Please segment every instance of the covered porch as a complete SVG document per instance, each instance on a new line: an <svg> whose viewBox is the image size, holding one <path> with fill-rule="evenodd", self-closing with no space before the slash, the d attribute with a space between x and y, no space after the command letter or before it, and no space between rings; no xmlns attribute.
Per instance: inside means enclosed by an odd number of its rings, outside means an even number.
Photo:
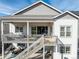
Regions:
<svg viewBox="0 0 79 59"><path fill-rule="evenodd" d="M49 19L29 19L31 20L23 19L15 19L17 18L12 19L8 18L10 19L5 19L1 22L1 26L2 30L1 28L3 39L2 41L5 43L10 43L14 42L19 43L26 43L28 41L31 43L36 40L38 39L36 38L38 38L42 35L44 34L45 35L48 37L49 37L53 36L54 38L53 33L54 28L53 27L54 23L52 19L47 20Z"/></svg>

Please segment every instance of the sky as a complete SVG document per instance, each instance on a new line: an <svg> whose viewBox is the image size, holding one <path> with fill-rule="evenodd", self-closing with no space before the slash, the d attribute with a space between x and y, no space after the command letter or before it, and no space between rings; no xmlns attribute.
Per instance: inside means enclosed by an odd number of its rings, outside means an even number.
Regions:
<svg viewBox="0 0 79 59"><path fill-rule="evenodd" d="M5 16L10 15L15 12L19 10L32 4L38 1L39 0L0 0L0 16ZM74 11L79 11L79 0L41 0L48 4L62 11L67 11L65 10Z"/></svg>

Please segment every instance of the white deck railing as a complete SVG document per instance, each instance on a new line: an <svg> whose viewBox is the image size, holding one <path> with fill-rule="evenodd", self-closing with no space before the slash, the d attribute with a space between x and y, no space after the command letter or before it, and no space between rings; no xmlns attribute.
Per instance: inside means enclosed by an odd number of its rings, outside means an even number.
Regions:
<svg viewBox="0 0 79 59"><path fill-rule="evenodd" d="M12 42L20 43L24 43L31 42L32 43L37 40L40 36L36 35L38 36L30 36L22 35L10 34L4 34L3 37L3 42L6 43L14 43Z"/></svg>

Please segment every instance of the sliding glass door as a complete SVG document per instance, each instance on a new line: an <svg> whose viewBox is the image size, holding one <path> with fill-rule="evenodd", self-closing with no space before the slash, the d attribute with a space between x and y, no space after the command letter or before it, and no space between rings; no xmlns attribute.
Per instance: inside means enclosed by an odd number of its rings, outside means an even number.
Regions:
<svg viewBox="0 0 79 59"><path fill-rule="evenodd" d="M46 34L47 36L48 32L48 26L34 26L32 27L31 28L31 32L32 36L33 34L37 35L42 34Z"/></svg>

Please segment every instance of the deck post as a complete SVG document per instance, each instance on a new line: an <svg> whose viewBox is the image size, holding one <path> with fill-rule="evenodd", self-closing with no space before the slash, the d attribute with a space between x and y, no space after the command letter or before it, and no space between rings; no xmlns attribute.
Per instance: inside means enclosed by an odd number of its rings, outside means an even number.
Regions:
<svg viewBox="0 0 79 59"><path fill-rule="evenodd" d="M58 52L58 39L56 39L56 41L55 52Z"/></svg>
<svg viewBox="0 0 79 59"><path fill-rule="evenodd" d="M44 41L44 37L43 39L43 59L45 59L45 48Z"/></svg>
<svg viewBox="0 0 79 59"><path fill-rule="evenodd" d="M54 36L54 23L52 21L52 31L51 35Z"/></svg>
<svg viewBox="0 0 79 59"><path fill-rule="evenodd" d="M27 22L27 49L29 46L29 22Z"/></svg>
<svg viewBox="0 0 79 59"><path fill-rule="evenodd" d="M50 31L50 26L48 26L48 35L49 37L51 32Z"/></svg>
<svg viewBox="0 0 79 59"><path fill-rule="evenodd" d="M2 59L4 59L4 47L3 36L3 22L1 20L1 34L2 46Z"/></svg>
<svg viewBox="0 0 79 59"><path fill-rule="evenodd" d="M4 59L4 43L2 41L2 59Z"/></svg>
<svg viewBox="0 0 79 59"><path fill-rule="evenodd" d="M43 59L45 59L45 46L43 46Z"/></svg>
<svg viewBox="0 0 79 59"><path fill-rule="evenodd" d="M29 48L29 22L27 22L27 48ZM28 57L26 58L28 59ZM28 52L29 52L29 51L28 50Z"/></svg>

